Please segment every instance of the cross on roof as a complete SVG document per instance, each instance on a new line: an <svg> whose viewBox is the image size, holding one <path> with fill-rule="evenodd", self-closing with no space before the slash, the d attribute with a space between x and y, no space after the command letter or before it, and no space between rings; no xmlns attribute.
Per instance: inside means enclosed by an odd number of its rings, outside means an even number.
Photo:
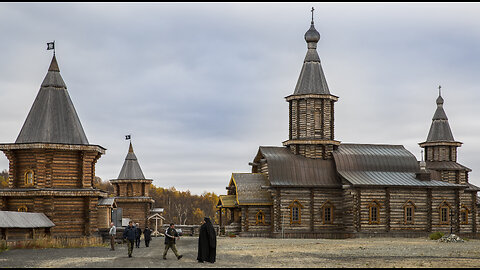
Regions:
<svg viewBox="0 0 480 270"><path fill-rule="evenodd" d="M313 16L314 8L313 6L311 11L312 13L312 24L313 22Z"/></svg>

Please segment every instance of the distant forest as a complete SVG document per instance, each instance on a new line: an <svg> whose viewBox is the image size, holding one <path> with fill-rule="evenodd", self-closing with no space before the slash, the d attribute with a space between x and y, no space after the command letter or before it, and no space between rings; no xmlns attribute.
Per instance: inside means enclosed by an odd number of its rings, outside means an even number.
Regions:
<svg viewBox="0 0 480 270"><path fill-rule="evenodd" d="M208 216L218 224L218 219L216 211L216 204L218 201L218 196L212 192L205 192L201 195L193 195L189 190L185 191L178 191L173 187L167 188L157 187L151 183L149 195L155 200L154 208L164 208L163 216L166 220L165 223L172 223L184 225L200 224L204 217ZM103 181L100 177L95 177L95 185L97 188L108 192L110 197L114 197L114 189L109 181Z"/></svg>
<svg viewBox="0 0 480 270"><path fill-rule="evenodd" d="M150 195L155 201L154 208L164 208L164 212L163 215L166 220L165 223L172 223L185 225L200 224L204 217L208 216L218 224L218 218L216 212L216 204L218 201L218 196L212 192L205 192L201 195L193 195L189 190L185 191L177 191L174 187L166 188L157 187L152 184L150 188ZM95 187L109 193L109 197L114 197L114 188L109 181L104 181L99 177L95 177ZM0 188L8 188L8 170L4 169L0 174Z"/></svg>

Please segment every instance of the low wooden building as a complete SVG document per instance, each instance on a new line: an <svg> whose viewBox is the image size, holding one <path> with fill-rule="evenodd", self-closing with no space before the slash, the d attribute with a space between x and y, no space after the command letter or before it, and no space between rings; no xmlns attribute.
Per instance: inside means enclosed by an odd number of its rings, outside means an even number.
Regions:
<svg viewBox="0 0 480 270"><path fill-rule="evenodd" d="M50 236L51 234L51 228L55 226L55 225L45 214L41 213L19 212L13 211L0 211L0 239L5 240L25 240L32 239L37 237Z"/></svg>
<svg viewBox="0 0 480 270"><path fill-rule="evenodd" d="M477 194L480 189L469 183L468 174L471 170L457 162L457 150L462 143L454 140L443 105L444 101L439 92L437 107L426 141L419 144L425 151L421 162L417 161L414 155L400 145L368 144L346 144L334 139L334 104L340 99L330 93L316 48L320 37L312 20L310 28L306 33L307 52L294 93L286 98L289 105L289 139L283 142L284 147L261 146L251 163L252 172L247 174L233 174L228 187L227 195L219 196L218 209L228 209L233 213L241 211L240 220L233 215L226 223L241 222L240 235L280 237L315 238L342 238L378 235L387 236L423 236L434 231L449 232L451 228L455 233L477 238L479 224ZM242 197L249 198L248 202L261 201L261 204L242 204ZM243 180L249 188L240 188ZM265 218L259 227L260 217Z"/></svg>
<svg viewBox="0 0 480 270"><path fill-rule="evenodd" d="M99 215L97 206L100 199L107 197L107 193L96 188L94 182L96 161L104 154L106 149L98 145L89 144L60 72L57 61L54 55L45 78L42 83L40 89L15 143L0 144L0 148L9 160L9 171L8 188L0 190L0 210L44 213L56 226L51 229L52 235L83 236L97 232Z"/></svg>
<svg viewBox="0 0 480 270"><path fill-rule="evenodd" d="M117 207L122 209L122 218L130 218L133 222L138 223L141 228L144 228L147 223L148 225L148 217L155 201L149 195L150 186L153 180L149 179L146 179L139 164L130 141L129 150L117 179L110 180L111 184L114 186L115 200Z"/></svg>

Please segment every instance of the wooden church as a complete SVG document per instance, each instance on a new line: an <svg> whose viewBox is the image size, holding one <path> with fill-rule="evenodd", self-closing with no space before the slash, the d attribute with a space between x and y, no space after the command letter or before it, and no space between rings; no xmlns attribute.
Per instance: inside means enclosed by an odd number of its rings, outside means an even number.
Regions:
<svg viewBox="0 0 480 270"><path fill-rule="evenodd" d="M289 107L289 139L283 142L283 147L261 146L251 163L252 173L233 173L229 182L226 195L221 195L217 206L219 210L221 227L226 232L233 232L245 236L312 238L342 238L378 235L383 236L424 236L431 232L450 232L450 228L458 234L476 238L478 221L477 193L480 189L469 183L469 168L457 163L457 149L463 144L454 139L443 107L444 101L440 94L436 101L437 105L426 141L419 144L424 150L424 156L420 162L416 160L415 156L401 145L367 144L344 144L334 138L334 106L339 98L330 92L316 48L321 35L315 30L313 16L310 28L305 34L307 53L293 94L286 97Z"/></svg>
<svg viewBox="0 0 480 270"><path fill-rule="evenodd" d="M44 213L55 225L51 230L51 234L55 236L63 235L71 237L92 235L100 228L109 228L108 220L102 218L111 211L112 204L101 203L109 194L96 188L94 183L96 163L106 149L98 145L93 145L89 143L61 75L57 61L54 55L45 78L15 143L0 144L0 148L9 160L9 171L8 188L0 190L0 210Z"/></svg>

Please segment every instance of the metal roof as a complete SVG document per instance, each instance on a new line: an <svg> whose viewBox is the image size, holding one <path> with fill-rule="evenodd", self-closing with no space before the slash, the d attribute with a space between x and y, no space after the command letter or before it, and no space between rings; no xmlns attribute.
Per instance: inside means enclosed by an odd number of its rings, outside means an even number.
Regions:
<svg viewBox="0 0 480 270"><path fill-rule="evenodd" d="M56 226L45 214L41 213L24 212L6 211L0 211L0 228L46 228Z"/></svg>
<svg viewBox="0 0 480 270"><path fill-rule="evenodd" d="M342 144L333 153L338 173L345 179L353 185L357 185L370 186L374 185L385 186L417 186L422 187L426 186L435 187L466 187L463 185L451 184L447 182L434 180L428 181L423 181L416 179L416 173L420 171L418 163L414 155L401 145L385 145L363 144Z"/></svg>
<svg viewBox="0 0 480 270"><path fill-rule="evenodd" d="M89 144L78 116L68 93L67 88L60 74L57 62L54 55L49 69L45 78L41 85L40 89L15 143L51 143L74 144L87 145Z"/></svg>
<svg viewBox="0 0 480 270"><path fill-rule="evenodd" d="M235 183L236 189L236 198L238 205L263 204L271 204L272 202L271 196L269 192L260 187L268 185L268 180L264 174L256 173L232 173L231 181L232 179Z"/></svg>
<svg viewBox="0 0 480 270"><path fill-rule="evenodd" d="M426 161L426 166L428 169L437 170L465 170L470 172L472 171L471 169L460 164L456 162L452 161Z"/></svg>
<svg viewBox="0 0 480 270"><path fill-rule="evenodd" d="M108 206L113 207L115 204L115 198L111 197L107 197L109 198L103 198L98 201L98 205L101 206Z"/></svg>
<svg viewBox="0 0 480 270"><path fill-rule="evenodd" d="M336 175L335 165L333 160L313 159L304 157L300 155L294 155L285 147L269 147L261 146L257 155L254 161L258 163L261 158L265 158L268 165L268 178L271 186L291 186L314 187L341 187L341 181Z"/></svg>
<svg viewBox="0 0 480 270"><path fill-rule="evenodd" d="M448 119L445 112L443 108L443 104L444 102L443 98L439 95L436 102L437 104L437 108L434 115L432 119L432 123L428 134L426 142L442 141L453 142L455 141L451 130L449 124Z"/></svg>
<svg viewBox="0 0 480 270"><path fill-rule="evenodd" d="M294 95L313 94L330 94L329 89L327 83L316 48L318 40L321 38L319 34L314 27L313 20L310 28L305 35L305 40L307 41L308 47L307 53L301 70L300 75L295 88Z"/></svg>
<svg viewBox="0 0 480 270"><path fill-rule="evenodd" d="M131 180L140 179L145 179L144 175L139 164L135 154L134 153L133 148L131 143L130 141L129 151L126 157L123 165L119 175L117 179L129 179L127 180L133 179Z"/></svg>

